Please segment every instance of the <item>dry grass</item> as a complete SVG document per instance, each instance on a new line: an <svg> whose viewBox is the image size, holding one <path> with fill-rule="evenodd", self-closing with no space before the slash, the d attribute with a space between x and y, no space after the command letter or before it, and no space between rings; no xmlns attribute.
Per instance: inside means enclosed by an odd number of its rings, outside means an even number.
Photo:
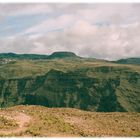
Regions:
<svg viewBox="0 0 140 140"><path fill-rule="evenodd" d="M18 127L18 123L16 123L16 121L10 118L8 118L2 115L0 115L0 130L7 130L12 129Z"/></svg>
<svg viewBox="0 0 140 140"><path fill-rule="evenodd" d="M32 117L31 122L26 125L27 129L24 131L13 134L7 135L10 136L34 136L65 137L81 137L106 136L116 136L139 137L140 135L140 113L122 113L118 112L114 113L102 113L83 111L77 109L63 108L49 108L38 106L15 106L17 107L12 107L5 110L5 112L13 111L17 110L16 111L24 113ZM0 136L6 136L4 135L0 134L2 135Z"/></svg>

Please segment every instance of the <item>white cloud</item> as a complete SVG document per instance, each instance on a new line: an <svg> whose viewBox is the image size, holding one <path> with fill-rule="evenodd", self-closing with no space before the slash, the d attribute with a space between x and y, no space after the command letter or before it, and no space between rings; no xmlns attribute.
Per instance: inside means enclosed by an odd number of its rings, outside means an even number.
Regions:
<svg viewBox="0 0 140 140"><path fill-rule="evenodd" d="M45 47L46 45L46 50L48 49L50 53L54 51L58 51L62 49L59 48L63 48L65 50L73 51L80 55L85 56L86 56L109 59L118 59L123 57L127 57L140 56L140 52L139 41L140 32L136 34L138 35L137 36L133 35L135 31L140 29L140 24L139 26L129 25L129 27L125 28L118 26L109 26L95 27L95 25L91 25L87 23L83 22L84 23L80 22L81 26L76 26L79 25L79 21L78 24L77 24L69 29L65 29L64 32L57 32L51 33L46 36L43 36L37 39L36 40L36 41L42 43Z"/></svg>
<svg viewBox="0 0 140 140"><path fill-rule="evenodd" d="M61 29L65 28L69 26L73 23L74 17L75 16L69 15L64 15L54 18L52 18L48 20L46 20L30 28L23 32L23 34L34 33L43 33L41 34L48 32L49 32L56 29Z"/></svg>

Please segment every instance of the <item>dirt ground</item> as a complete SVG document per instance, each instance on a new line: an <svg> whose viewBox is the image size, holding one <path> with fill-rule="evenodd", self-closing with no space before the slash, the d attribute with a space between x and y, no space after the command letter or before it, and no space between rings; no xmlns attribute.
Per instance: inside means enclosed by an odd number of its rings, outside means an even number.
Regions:
<svg viewBox="0 0 140 140"><path fill-rule="evenodd" d="M72 137L121 137L140 137L140 113L120 113L122 112L107 113L91 112L68 108L50 108L39 106L15 106L17 107L13 107L5 109L1 109L0 112L0 116L1 116L5 117L8 121L8 119L14 120L18 125L17 127L13 128L4 129L0 129L0 136L3 137L7 136L10 137L16 136L17 137Z"/></svg>

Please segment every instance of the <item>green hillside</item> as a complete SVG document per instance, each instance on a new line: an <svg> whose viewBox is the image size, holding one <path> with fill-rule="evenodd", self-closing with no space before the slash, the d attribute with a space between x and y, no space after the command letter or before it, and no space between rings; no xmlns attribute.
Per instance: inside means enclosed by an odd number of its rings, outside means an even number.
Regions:
<svg viewBox="0 0 140 140"><path fill-rule="evenodd" d="M101 60L92 59L76 58L70 59L62 59L32 60L14 60L4 64L0 64L0 106L5 107L17 105L22 104L27 104L42 105L50 107L69 107L92 111L107 112L114 112L119 111L124 112L140 112L140 66L129 65L125 65L113 63Z"/></svg>
<svg viewBox="0 0 140 140"><path fill-rule="evenodd" d="M116 62L116 63L123 64L131 64L140 65L140 58L129 58L127 59L121 59L117 61Z"/></svg>

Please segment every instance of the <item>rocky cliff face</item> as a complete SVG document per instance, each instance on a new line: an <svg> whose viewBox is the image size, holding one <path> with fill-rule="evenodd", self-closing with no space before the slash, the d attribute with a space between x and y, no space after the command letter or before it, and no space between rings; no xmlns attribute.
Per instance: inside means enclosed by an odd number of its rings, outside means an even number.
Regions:
<svg viewBox="0 0 140 140"><path fill-rule="evenodd" d="M72 72L70 71L65 73L60 71L54 70L49 71L48 73L42 76L36 76L35 78L29 77L28 78L16 79L0 80L0 106L3 107L11 106L21 104L29 104L42 105L50 107L68 107L79 108L84 110L97 111L109 112L122 111L128 111L140 112L140 76L138 73L125 71L121 75L121 71L110 68L104 67L100 67L102 68L97 68L91 71L92 75L91 77L88 70L81 71L81 73L77 71ZM105 75L100 77L96 74L100 74ZM115 75L115 76L112 76L112 72ZM118 74L121 76L117 76Z"/></svg>

